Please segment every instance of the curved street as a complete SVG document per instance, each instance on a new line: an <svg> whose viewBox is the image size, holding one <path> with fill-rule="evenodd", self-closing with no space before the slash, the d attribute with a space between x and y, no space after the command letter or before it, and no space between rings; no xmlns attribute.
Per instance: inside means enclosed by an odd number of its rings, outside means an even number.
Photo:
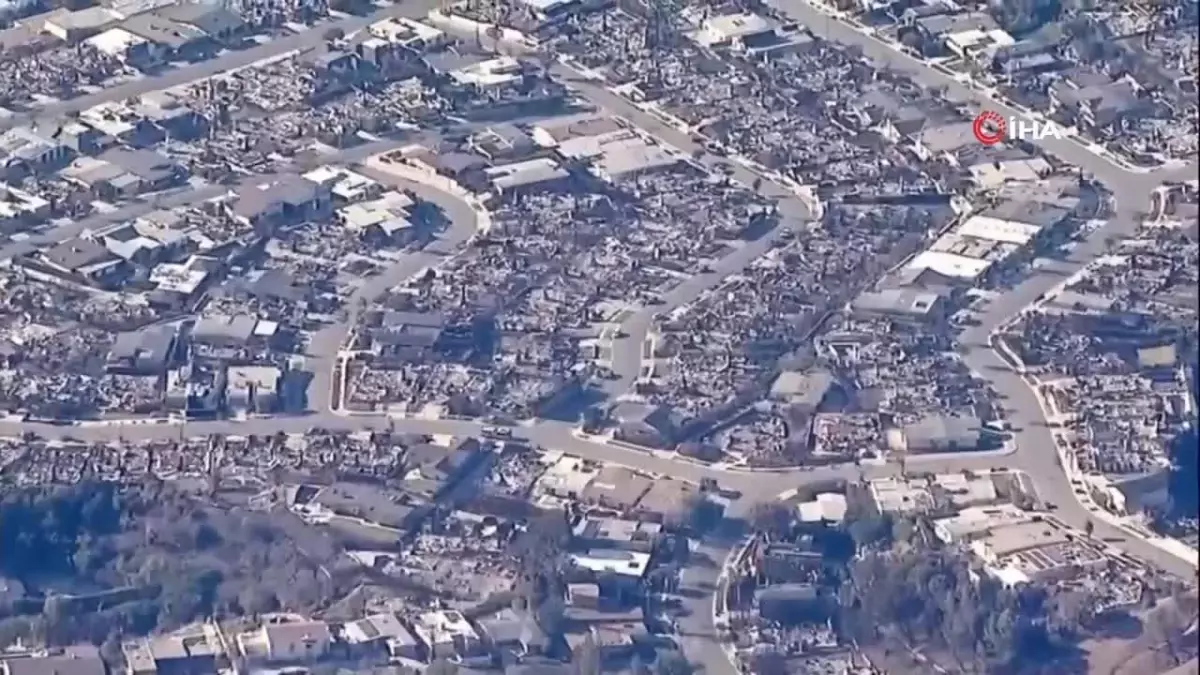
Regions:
<svg viewBox="0 0 1200 675"><path fill-rule="evenodd" d="M1120 546L1136 556L1186 579L1196 575L1195 561L1187 561L1101 519L1081 505L1059 461L1054 438L1032 389L989 345L989 336L1043 295L1105 252L1111 238L1131 237L1152 207L1152 195L1164 182L1194 179L1200 168L1194 158L1184 166L1147 170L1124 167L1075 140L1046 137L1037 143L1044 151L1074 166L1104 186L1113 195L1113 212L1104 225L1088 233L1086 240L1078 244L1053 274L1030 271L1030 276L1014 288L990 300L977 314L979 324L966 330L960 339L960 352L966 364L989 381L1004 403L1015 434L1015 453L1003 461L1006 466L1026 471L1033 479L1042 498L1057 505L1056 515L1068 524L1081 529L1091 519L1097 536L1121 541ZM948 75L870 35L867 31L803 0L770 0L769 4L810 28L819 37L858 47L868 59L905 74L924 87L944 89L948 98L1006 115L1021 116L1024 112Z"/></svg>
<svg viewBox="0 0 1200 675"><path fill-rule="evenodd" d="M1091 515L1076 501L1072 487L1058 464L1052 437L1030 387L988 347L987 335L1062 280L1060 275L1035 274L1018 286L993 300L980 311L981 324L963 334L962 354L968 365L989 379L1006 402L1017 437L1016 452L1009 456L976 453L912 458L908 466L935 472L1002 467L1027 470L1045 499L1058 505L1058 515L1070 525L1082 528ZM133 439L187 435L301 433L313 427L346 430L390 427L413 433L478 434L482 422L391 418L379 415L345 416L332 412L327 392L331 391L333 366L350 327L345 323L329 327L313 338L309 354L315 371L308 415L231 421L143 424L87 424L68 426L14 421L0 423L0 435L15 436L28 431L50 438ZM543 446L684 479L716 478L727 487L748 496L732 505L732 513L740 513L759 495L779 493L803 483L832 478L851 478L896 473L898 466L856 468L849 466L757 472L697 464L669 453L653 452L579 438L569 424L541 419L516 430L516 434ZM1109 187L1116 197L1116 215L1073 250L1069 263L1076 270L1101 253L1109 236L1132 234L1140 221L1140 212L1150 209L1150 193L1165 180L1176 180L1188 170L1172 169L1146 173L1126 170L1071 141L1045 139L1046 150L1076 164ZM624 393L640 372L644 343L655 316L690 302L730 274L737 273L768 247L769 235L746 246L714 266L714 273L699 276L666 295L664 305L633 311L621 328L627 336L614 342L613 369L620 377L608 385L609 395ZM630 120L685 152L698 149L688 136L595 84L574 79L570 84L597 105ZM453 224L443 236L442 251L463 244L476 229L476 210L457 196L412 183L404 185L443 208ZM711 167L722 165L726 173L781 201L782 227L797 227L809 213L803 204L788 191L728 160L707 155L700 160ZM367 280L355 292L350 303L374 299L394 285L438 261L444 254L420 252L408 255L382 275ZM1123 540L1122 546L1135 555L1184 577L1196 571L1188 562L1094 518L1097 535ZM927 86L945 85L954 93L955 81L890 51ZM889 49L836 21L828 21L826 32L838 40ZM971 89L958 86L966 99L976 95Z"/></svg>
<svg viewBox="0 0 1200 675"><path fill-rule="evenodd" d="M393 173L359 165L356 170L370 178L390 187L409 191L419 199L432 203L440 209L448 222L447 229L439 234L436 244L419 251L407 252L394 264L389 266L380 274L362 280L345 301L347 320L330 325L313 335L309 343L307 356L308 366L313 376L308 389L308 408L318 412L319 417L332 415L334 406L330 398L335 389L333 379L337 360L350 335L354 318L361 307L367 306L387 293L391 289L435 266L450 255L444 251L456 251L462 248L479 229L479 214L474 206L457 197L420 182L400 177Z"/></svg>
<svg viewBox="0 0 1200 675"><path fill-rule="evenodd" d="M960 350L967 365L988 379L1004 401L1015 433L1015 449L1011 454L977 453L911 457L906 468L935 472L1005 468L1023 470L1033 479L1042 498L1057 505L1056 517L1081 530L1090 519L1098 537L1110 538L1130 554L1184 578L1195 577L1196 565L1098 517L1079 501L1058 460L1053 437L1031 388L989 345L990 334L1063 280L1062 275L1033 272L1027 280L979 309L980 324L965 331ZM382 415L347 415L330 406L335 365L352 328L348 319L313 336L308 357L315 376L309 390L309 415L228 421L133 424L86 423L70 426L12 421L0 422L0 435L17 436L28 431L45 437L95 440L140 439L215 434L242 435L298 434L314 427L349 430L393 428L408 433L478 435L485 424L478 421L392 418ZM581 437L571 424L537 419L513 430L516 436L555 450L686 480L716 479L726 488L743 494L730 505L729 515L743 514L757 501L813 481L894 475L902 469L897 465L753 471L697 463L668 452L656 452ZM730 160L697 154L700 163L716 168L780 202L781 224L772 234L745 245L713 266L713 272L697 276L665 295L663 305L633 309L620 327L625 336L612 342L612 369L618 377L604 384L608 396L625 394L641 373L644 349L656 315L686 305L763 254L774 236L788 228L800 228L812 214L794 194ZM1151 194L1162 182L1195 177L1198 165L1154 171L1129 170L1074 141L1046 138L1039 144L1049 153L1076 166L1107 187L1115 197L1115 214L1070 253L1068 273L1078 270L1103 252L1109 237L1133 234L1150 206ZM800 0L770 0L773 5L824 38L859 46L867 57L905 73L924 86L945 88L948 96L1006 114L1021 113L979 92ZM62 104L61 108L77 110L99 102L185 82L260 58L322 40L319 29L274 42L259 48ZM592 103L626 119L684 152L694 153L700 149L689 136L561 65L555 71ZM436 248L446 252L464 245L478 228L477 207L448 192L375 172L372 177L413 191L442 208L452 223ZM448 255L431 251L410 253L377 277L363 280L347 303L347 315ZM715 668L719 649L708 613L694 611L683 640L692 657ZM719 569L698 571L685 585L710 594ZM379 14L422 14L429 5L387 9ZM705 554L718 558L722 548L703 544ZM65 236L79 231L78 225L62 229Z"/></svg>

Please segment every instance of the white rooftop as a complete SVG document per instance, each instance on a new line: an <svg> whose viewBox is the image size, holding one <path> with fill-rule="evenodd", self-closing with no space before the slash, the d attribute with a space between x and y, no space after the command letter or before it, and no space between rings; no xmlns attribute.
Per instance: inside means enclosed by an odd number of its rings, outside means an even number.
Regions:
<svg viewBox="0 0 1200 675"><path fill-rule="evenodd" d="M823 493L816 495L814 500L797 505L801 522L819 522L823 521L834 523L840 522L844 519L847 508L845 495L837 493Z"/></svg>
<svg viewBox="0 0 1200 675"><path fill-rule="evenodd" d="M508 189L524 185L531 185L560 179L570 175L557 162L550 158L543 157L499 166L490 167L484 171L489 179L497 188Z"/></svg>
<svg viewBox="0 0 1200 675"><path fill-rule="evenodd" d="M169 263L156 266L150 274L149 281L155 284L159 290L187 295L194 293L209 275L208 270L191 268L188 264L180 264ZM144 239L139 237L138 241Z"/></svg>
<svg viewBox="0 0 1200 675"><path fill-rule="evenodd" d="M596 475L595 470L583 470L583 460L578 457L566 455L559 458L550 466L538 482L539 486L544 490L564 497L581 494Z"/></svg>
<svg viewBox="0 0 1200 675"><path fill-rule="evenodd" d="M700 29L691 34L692 39L703 46L710 46L777 29L778 23L772 19L757 14L747 13L739 13L712 17L704 20Z"/></svg>
<svg viewBox="0 0 1200 675"><path fill-rule="evenodd" d="M978 215L971 217L954 230L959 235L1024 246L1033 240L1042 228L1036 226L1019 222L999 219L987 216Z"/></svg>
<svg viewBox="0 0 1200 675"><path fill-rule="evenodd" d="M608 573L637 578L643 577L648 569L651 557L649 553L631 551L602 549L590 551L586 554L572 554L571 559L576 566L599 574Z"/></svg>
<svg viewBox="0 0 1200 675"><path fill-rule="evenodd" d="M368 28L368 33L375 37L392 43L410 46L417 42L430 43L438 40L444 35L443 31L424 23L405 17L395 17L382 20L372 24Z"/></svg>
<svg viewBox="0 0 1200 675"><path fill-rule="evenodd" d="M517 81L520 77L520 63L513 57L503 56L449 72L449 76L460 84L471 84L482 87L494 87Z"/></svg>
<svg viewBox="0 0 1200 675"><path fill-rule="evenodd" d="M1031 521L1032 515L1011 504L1004 503L991 506L969 507L962 510L954 516L934 520L934 531L945 543L955 543L972 539L985 534L993 527Z"/></svg>
<svg viewBox="0 0 1200 675"><path fill-rule="evenodd" d="M460 612L451 610L438 610L421 614L415 626L417 632L429 636L436 635L436 641L451 640L456 637L477 638L478 634L472 625Z"/></svg>
<svg viewBox="0 0 1200 675"><path fill-rule="evenodd" d="M578 0L517 0L522 4L540 14L550 14L573 5L578 4Z"/></svg>
<svg viewBox="0 0 1200 675"><path fill-rule="evenodd" d="M1014 45L1016 42L1014 38L1004 30L999 29L983 30L974 28L944 36L946 41L962 48L969 48L981 45L995 49Z"/></svg>
<svg viewBox="0 0 1200 675"><path fill-rule="evenodd" d="M280 369L274 366L238 366L228 368L228 389L233 390L244 390L253 385L259 393L275 392L280 375Z"/></svg>
<svg viewBox="0 0 1200 675"><path fill-rule="evenodd" d="M945 252L935 251L924 251L916 256L907 266L911 269L920 270L931 270L945 276L967 280L975 280L991 266L992 262Z"/></svg>
<svg viewBox="0 0 1200 675"><path fill-rule="evenodd" d="M87 39L86 43L98 51L109 56L122 56L131 48L146 43L147 40L124 29L117 27L105 31Z"/></svg>

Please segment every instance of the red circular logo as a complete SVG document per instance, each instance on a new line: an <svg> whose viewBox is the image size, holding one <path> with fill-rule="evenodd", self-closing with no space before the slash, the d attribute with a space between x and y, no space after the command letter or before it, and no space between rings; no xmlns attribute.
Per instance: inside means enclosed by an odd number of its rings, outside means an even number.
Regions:
<svg viewBox="0 0 1200 675"><path fill-rule="evenodd" d="M973 133L979 142L987 146L993 145L1003 140L1006 135L1007 127L1007 121L997 113L992 111L985 111L976 117L973 123Z"/></svg>

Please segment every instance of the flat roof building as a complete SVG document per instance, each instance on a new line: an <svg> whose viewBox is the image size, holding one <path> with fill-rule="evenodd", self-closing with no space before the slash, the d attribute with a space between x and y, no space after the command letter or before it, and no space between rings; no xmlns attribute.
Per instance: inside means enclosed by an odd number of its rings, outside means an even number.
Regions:
<svg viewBox="0 0 1200 675"><path fill-rule="evenodd" d="M104 662L98 654L81 654L72 653L61 655L0 659L0 675L106 675L107 671Z"/></svg>
<svg viewBox="0 0 1200 675"><path fill-rule="evenodd" d="M118 27L150 43L172 50L182 49L208 37L206 33L199 28L174 21L164 16L151 12L131 16L123 21Z"/></svg>
<svg viewBox="0 0 1200 675"><path fill-rule="evenodd" d="M482 640L474 627L460 612L449 610L440 610L421 614L413 627L417 636L428 648L433 657L468 656L479 652L482 646Z"/></svg>
<svg viewBox="0 0 1200 675"><path fill-rule="evenodd" d="M636 511L645 517L659 520L667 524L676 526L688 522L694 503L703 497L696 485L680 480L660 479L651 481L649 488L636 505Z"/></svg>
<svg viewBox="0 0 1200 675"><path fill-rule="evenodd" d="M346 641L352 645L360 645L378 643L384 645L391 658L404 658L414 660L420 658L423 651L418 640L404 623L394 613L381 613L367 616L357 621L344 624L343 631Z"/></svg>
<svg viewBox="0 0 1200 675"><path fill-rule="evenodd" d="M868 487L879 511L887 513L919 513L927 510L933 506L932 497L924 486L914 485L907 480L893 477L869 481Z"/></svg>
<svg viewBox="0 0 1200 675"><path fill-rule="evenodd" d="M579 457L564 455L553 461L538 482L539 488L545 492L558 497L567 498L576 498L583 494L597 474L596 470L587 464Z"/></svg>
<svg viewBox="0 0 1200 675"><path fill-rule="evenodd" d="M153 14L162 19L196 30L210 38L223 39L243 32L247 27L246 22L236 13L216 3L185 2L183 3L173 3L153 10Z"/></svg>
<svg viewBox="0 0 1200 675"><path fill-rule="evenodd" d="M208 279L211 273L206 264L210 259L194 257L183 263L165 263L157 265L151 272L149 281L157 286L158 290L189 297L196 293Z"/></svg>
<svg viewBox="0 0 1200 675"><path fill-rule="evenodd" d="M300 621L284 623L268 623L260 629L261 642L265 645L265 661L281 663L310 661L328 653L333 638L328 625L322 621Z"/></svg>
<svg viewBox="0 0 1200 675"><path fill-rule="evenodd" d="M47 19L43 25L43 31L48 34L70 44L78 42L101 32L124 18L122 14L109 8L100 6L93 6L76 11L59 14Z"/></svg>
<svg viewBox="0 0 1200 675"><path fill-rule="evenodd" d="M649 551L663 531L661 524L647 521L596 517L584 517L576 526L573 533L575 537L589 544L604 547Z"/></svg>
<svg viewBox="0 0 1200 675"><path fill-rule="evenodd" d="M797 506L801 522L816 522L839 523L844 520L847 508L846 496L838 493L820 493L811 501L801 503Z"/></svg>
<svg viewBox="0 0 1200 675"><path fill-rule="evenodd" d="M902 426L905 450L913 453L936 452L951 452L978 449L982 436L982 426L978 418L971 416L937 413L926 415L915 422Z"/></svg>
<svg viewBox="0 0 1200 675"><path fill-rule="evenodd" d="M1039 226L981 215L977 215L969 218L954 230L960 236L971 237L1022 246L1029 244L1038 234L1043 229Z"/></svg>
<svg viewBox="0 0 1200 675"><path fill-rule="evenodd" d="M675 166L683 161L683 157L667 147L640 137L633 137L606 143L598 156L593 158L592 169L593 173L603 179L611 180L633 176Z"/></svg>
<svg viewBox="0 0 1200 675"><path fill-rule="evenodd" d="M149 43L149 40L121 27L113 27L87 39L87 44L101 53L114 58L124 58L136 47Z"/></svg>
<svg viewBox="0 0 1200 675"><path fill-rule="evenodd" d="M493 189L501 193L559 182L569 178L570 174L555 160L548 158L536 158L530 160L486 168L484 173Z"/></svg>
<svg viewBox="0 0 1200 675"><path fill-rule="evenodd" d="M119 334L110 349L106 363L106 371L114 373L136 375L160 375L165 372L170 360L176 343L177 331L174 326L158 326L137 331Z"/></svg>
<svg viewBox="0 0 1200 675"><path fill-rule="evenodd" d="M580 496L583 501L599 506L624 512L632 509L650 488L653 482L650 478L625 467L604 466L587 485Z"/></svg>
<svg viewBox="0 0 1200 675"><path fill-rule="evenodd" d="M1025 522L1015 522L991 528L986 535L972 542L972 549L988 562L995 562L1014 554L1037 548L1064 543L1070 540L1067 532L1052 522L1044 520L1032 521Z"/></svg>
<svg viewBox="0 0 1200 675"><path fill-rule="evenodd" d="M651 558L649 553L634 551L612 550L601 549L592 551L586 554L572 554L569 559L577 567L591 572L598 575L613 574L623 577L638 579L643 578L648 570Z"/></svg>
<svg viewBox="0 0 1200 675"><path fill-rule="evenodd" d="M970 473L961 472L937 474L932 479L933 483L949 500L957 508L964 508L996 502L1000 497L992 473ZM998 474L1006 479L1008 474Z"/></svg>
<svg viewBox="0 0 1200 675"><path fill-rule="evenodd" d="M623 126L615 118L602 116L591 113L584 113L541 122L534 126L532 133L532 137L535 143L544 147L557 147L561 142L576 138L598 137L624 130Z"/></svg>
<svg viewBox="0 0 1200 675"><path fill-rule="evenodd" d="M245 411L261 413L273 412L279 400L279 387L282 373L277 366L236 366L228 368L227 375L226 400L230 409L236 411Z"/></svg>
<svg viewBox="0 0 1200 675"><path fill-rule="evenodd" d="M216 346L234 346L244 344L250 340L254 333L258 320L254 317L247 315L208 315L202 317L197 321L192 329L191 334L193 341Z"/></svg>
<svg viewBox="0 0 1200 675"><path fill-rule="evenodd" d="M106 247L94 241L77 237L65 240L56 245L41 252L41 257L44 262L52 267L64 272L87 276L94 271L120 262L119 258L111 253Z"/></svg>
<svg viewBox="0 0 1200 675"><path fill-rule="evenodd" d="M881 316L917 320L930 320L938 317L944 305L944 298L940 293L901 288L891 288L877 291L869 291L861 294L852 301L851 308L854 313L867 316Z"/></svg>
<svg viewBox="0 0 1200 675"><path fill-rule="evenodd" d="M994 528L1030 521L1034 518L1030 513L1008 503L989 506L968 507L953 516L933 520L934 533L945 543L950 544L968 542L985 536Z"/></svg>
<svg viewBox="0 0 1200 675"><path fill-rule="evenodd" d="M522 65L517 59L507 56L502 56L454 70L449 72L449 76L457 83L465 85L473 85L484 89L497 88L520 81L522 77Z"/></svg>
<svg viewBox="0 0 1200 675"><path fill-rule="evenodd" d="M375 180L356 172L344 168L328 166L323 166L303 174L303 178L328 190L332 196L347 202L351 202L367 199L375 198L383 192L383 186Z"/></svg>
<svg viewBox="0 0 1200 675"><path fill-rule="evenodd" d="M366 31L371 35L392 44L399 45L417 51L434 48L446 42L446 34L439 29L427 24L405 17L390 17L370 25Z"/></svg>
<svg viewBox="0 0 1200 675"><path fill-rule="evenodd" d="M989 260L982 260L957 254L940 251L927 250L920 253L912 259L906 267L915 271L923 271L928 270L948 278L963 281L972 282L980 278L994 263Z"/></svg>

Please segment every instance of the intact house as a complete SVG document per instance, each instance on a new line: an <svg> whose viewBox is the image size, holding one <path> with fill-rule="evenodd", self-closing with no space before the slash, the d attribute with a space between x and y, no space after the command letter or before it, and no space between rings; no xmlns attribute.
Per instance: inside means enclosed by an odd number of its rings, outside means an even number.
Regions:
<svg viewBox="0 0 1200 675"><path fill-rule="evenodd" d="M804 49L816 43L812 36L802 30L798 24L781 22L772 18L750 12L709 17L703 20L699 29L688 36L701 47L743 55L749 58L761 58L781 56L788 52Z"/></svg>
<svg viewBox="0 0 1200 675"><path fill-rule="evenodd" d="M165 156L150 150L114 148L96 157L80 157L60 173L63 178L86 189L95 197L107 200L114 200L133 197L142 193L159 191L180 184L186 177L186 170Z"/></svg>
<svg viewBox="0 0 1200 675"><path fill-rule="evenodd" d="M175 256L186 251L189 241L185 233L177 230L157 230L146 226L138 221L115 224L94 232L85 232L81 236L101 243L111 252L121 258L143 267L150 268Z"/></svg>
<svg viewBox="0 0 1200 675"><path fill-rule="evenodd" d="M324 214L330 207L330 195L328 187L316 184L299 176L286 176L270 182L242 189L229 208L229 215L236 221L260 231L269 231L278 226L298 223Z"/></svg>
<svg viewBox="0 0 1200 675"><path fill-rule="evenodd" d="M0 178L7 180L19 180L31 175L50 173L67 164L72 156L71 150L52 135L45 133L45 130L21 125L0 134Z"/></svg>
<svg viewBox="0 0 1200 675"><path fill-rule="evenodd" d="M98 33L123 19L123 15L107 7L99 6L93 6L72 12L52 13L51 17L46 19L42 27L43 32L59 39L68 44L75 44Z"/></svg>
<svg viewBox="0 0 1200 675"><path fill-rule="evenodd" d="M382 363L400 365L408 360L424 358L436 349L447 325L447 318L439 313L423 313L388 310L378 315L378 325L371 328L370 333L373 350Z"/></svg>
<svg viewBox="0 0 1200 675"><path fill-rule="evenodd" d="M425 647L413 634L407 625L395 613L381 613L369 615L361 619L343 625L343 636L353 655L361 657L381 655L393 660L417 662L424 661L426 657Z"/></svg>
<svg viewBox="0 0 1200 675"><path fill-rule="evenodd" d="M611 416L618 425L617 438L632 443L649 447L660 448L672 447L679 437L684 421L683 416L671 407L663 405L654 405L632 402L621 402L614 408Z"/></svg>
<svg viewBox="0 0 1200 675"><path fill-rule="evenodd" d="M132 103L108 101L80 111L78 122L70 123L91 134L78 141L74 149L83 154L94 155L118 142L136 148L151 148L168 139L191 140L204 135L209 127L209 119L188 105L177 95L163 91L147 93ZM64 134L75 129L64 127ZM69 135L62 140L69 141Z"/></svg>
<svg viewBox="0 0 1200 675"><path fill-rule="evenodd" d="M331 649L333 638L328 625L320 621L297 621L284 623L267 623L255 631L237 635L237 642L248 661L262 663L301 663L310 662L327 655Z"/></svg>
<svg viewBox="0 0 1200 675"><path fill-rule="evenodd" d="M160 377L165 374L177 344L177 329L173 326L156 326L136 331L119 334L110 349L105 366L107 372L124 375Z"/></svg>
<svg viewBox="0 0 1200 675"><path fill-rule="evenodd" d="M129 268L127 263L98 242L76 237L65 240L56 245L38 252L31 260L34 264L54 274L75 278L102 286L118 283L124 279Z"/></svg>
<svg viewBox="0 0 1200 675"><path fill-rule="evenodd" d="M949 4L931 3L907 9L902 16L900 34L903 42L915 46L922 53L929 56L940 56L950 54L965 57L972 55L974 45L978 42L986 42L997 47L1014 42L1010 36L1000 29L996 21L986 12L964 12Z"/></svg>
<svg viewBox="0 0 1200 675"><path fill-rule="evenodd" d="M236 415L251 413L264 414L277 411L280 400L280 386L283 375L280 369L274 366L237 366L228 368L226 379L226 405L229 412Z"/></svg>
<svg viewBox="0 0 1200 675"><path fill-rule="evenodd" d="M1048 40L1024 39L996 50L992 56L991 70L996 73L1010 77L1040 74L1065 68L1068 62L1062 58L1062 48L1057 42Z"/></svg>
<svg viewBox="0 0 1200 675"><path fill-rule="evenodd" d="M249 24L236 13L219 4L201 3L173 3L153 10L152 14L163 20L197 31L204 36L203 40L213 44L224 44L235 43L249 32Z"/></svg>
<svg viewBox="0 0 1200 675"><path fill-rule="evenodd" d="M218 41L200 26L207 22L201 10L179 10L185 14L192 14L180 22L169 17L170 12L145 12L131 16L113 27L88 39L87 43L97 51L141 69L154 69L170 61L183 60L191 61L203 59L211 54ZM218 19L213 21L216 30L234 34L242 29Z"/></svg>

